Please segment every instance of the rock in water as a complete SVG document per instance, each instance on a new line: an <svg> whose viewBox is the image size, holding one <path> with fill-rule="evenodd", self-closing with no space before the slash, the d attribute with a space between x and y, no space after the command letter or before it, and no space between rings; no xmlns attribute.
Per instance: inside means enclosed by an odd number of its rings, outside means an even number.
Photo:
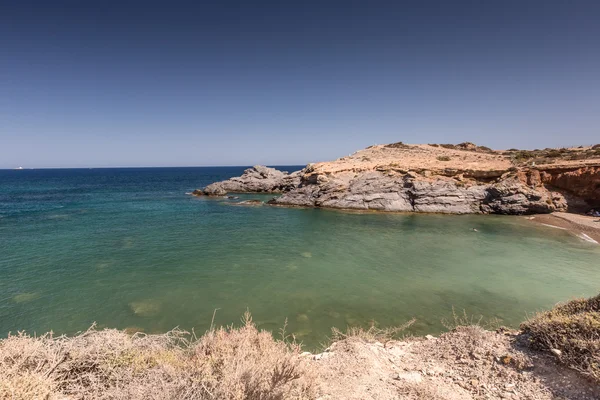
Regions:
<svg viewBox="0 0 600 400"><path fill-rule="evenodd" d="M299 170L291 174L272 168L258 165L245 170L242 176L232 178L228 180L214 183L209 185L201 191L203 194L211 196L225 196L228 192L277 193L282 193L290 190L298 186L301 176Z"/></svg>
<svg viewBox="0 0 600 400"><path fill-rule="evenodd" d="M250 200L246 200L235 203L232 204L239 205L244 205L255 206L259 206L264 204L261 200L251 199Z"/></svg>

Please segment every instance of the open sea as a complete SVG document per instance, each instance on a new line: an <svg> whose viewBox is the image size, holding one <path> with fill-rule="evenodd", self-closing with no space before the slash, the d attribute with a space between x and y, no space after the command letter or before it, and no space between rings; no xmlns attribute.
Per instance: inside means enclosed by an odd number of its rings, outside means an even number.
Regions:
<svg viewBox="0 0 600 400"><path fill-rule="evenodd" d="M201 333L209 327L216 309L215 324L236 324L247 308L260 328L277 333L288 319L287 330L312 349L326 340L333 327L401 324L414 316L412 334L436 334L444 329L440 320L450 317L453 309L473 315L500 319L503 324L516 327L528 314L573 297L596 295L600 290L600 248L561 230L537 225L522 217L355 213L325 210L234 205L236 200L192 197L185 192L243 173L244 167L164 168L0 170L0 337L21 330L39 334L48 331L71 334L88 328L95 321L99 327L130 328L150 333L163 332L176 327ZM272 196L240 195L240 199L268 199ZM302 167L277 167L291 172Z"/></svg>

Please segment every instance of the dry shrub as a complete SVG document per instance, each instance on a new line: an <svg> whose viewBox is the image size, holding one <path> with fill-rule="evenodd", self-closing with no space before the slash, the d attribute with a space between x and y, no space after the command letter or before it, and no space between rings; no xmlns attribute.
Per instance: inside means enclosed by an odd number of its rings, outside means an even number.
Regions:
<svg viewBox="0 0 600 400"><path fill-rule="evenodd" d="M561 160L579 160L594 159L600 156L600 152L592 147L593 148L581 150L581 147L576 149L564 148L558 148L556 149L548 148L541 150L537 149L533 150L516 150L513 152L511 151L515 149L508 150L512 152L510 154L513 164L521 165L533 162L537 164L551 164Z"/></svg>
<svg viewBox="0 0 600 400"><path fill-rule="evenodd" d="M335 342L351 338L355 338L370 342L378 341L383 342L398 338L398 335L411 326L417 319L412 319L407 322L399 326L392 327L380 328L373 324L368 328L366 329L362 327L348 327L344 333L337 328L332 328L332 342Z"/></svg>
<svg viewBox="0 0 600 400"><path fill-rule="evenodd" d="M437 159L439 161L449 161L452 159L448 156L438 156Z"/></svg>
<svg viewBox="0 0 600 400"><path fill-rule="evenodd" d="M476 316L474 315L469 315L463 308L462 313L458 313L453 305L450 318L442 318L441 323L447 330L452 331L459 327L469 327L474 326L484 328L484 329L495 330L501 327L501 320L494 318L484 319L483 315Z"/></svg>
<svg viewBox="0 0 600 400"><path fill-rule="evenodd" d="M240 328L227 327L209 331L200 340L184 331L176 330L160 335L129 334L116 330L97 331L93 328L73 337L62 336L55 338L50 334L39 337L32 337L22 333L0 340L0 399L176 399L254 399L267 400L315 398L315 389L312 373L306 361L299 356L299 345L274 340L270 333L258 331L247 313Z"/></svg>
<svg viewBox="0 0 600 400"><path fill-rule="evenodd" d="M527 337L527 342L531 347L542 350L559 350L560 353L554 351L558 356L559 361L568 366L583 373L600 383L600 295L589 299L578 299L565 303L559 304L549 311L539 313L520 325Z"/></svg>
<svg viewBox="0 0 600 400"><path fill-rule="evenodd" d="M208 332L194 348L195 358L202 368L205 382L214 398L225 399L246 399L267 400L312 398L314 394L313 376L307 365L299 355L301 350L299 345L282 341L275 341L269 332L263 331L259 332L252 322L250 315L245 313L243 326L238 329L224 328Z"/></svg>

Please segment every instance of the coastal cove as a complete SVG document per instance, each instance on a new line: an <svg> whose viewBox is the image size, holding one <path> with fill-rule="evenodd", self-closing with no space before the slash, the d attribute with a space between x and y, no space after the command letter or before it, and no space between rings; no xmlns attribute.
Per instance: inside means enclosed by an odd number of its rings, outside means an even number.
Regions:
<svg viewBox="0 0 600 400"><path fill-rule="evenodd" d="M208 328L213 314L217 325L236 323L247 308L251 311L259 328L277 332L288 318L288 330L313 349L326 339L331 327L368 326L374 321L382 326L398 325L413 317L417 319L410 332L417 334L435 334L443 330L441 319L449 317L453 307L515 326L528 314L575 296L597 295L600 279L597 268L600 248L561 230L533 224L521 216L355 213L320 209L236 206L229 199L187 196L193 189L242 174L244 167L174 168L0 171L0 336L12 331L71 333L88 328L95 320L101 326L161 333L177 326L202 332ZM269 200L273 195L239 194L240 199ZM302 167L276 167L292 172Z"/></svg>

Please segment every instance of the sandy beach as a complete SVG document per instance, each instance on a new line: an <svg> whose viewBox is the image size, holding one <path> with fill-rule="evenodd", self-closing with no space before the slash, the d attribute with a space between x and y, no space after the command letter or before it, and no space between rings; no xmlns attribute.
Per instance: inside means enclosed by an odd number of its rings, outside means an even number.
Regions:
<svg viewBox="0 0 600 400"><path fill-rule="evenodd" d="M555 212L550 214L539 214L528 218L534 222L553 226L565 229L586 240L585 236L586 236L600 244L600 218L577 214L559 212Z"/></svg>

